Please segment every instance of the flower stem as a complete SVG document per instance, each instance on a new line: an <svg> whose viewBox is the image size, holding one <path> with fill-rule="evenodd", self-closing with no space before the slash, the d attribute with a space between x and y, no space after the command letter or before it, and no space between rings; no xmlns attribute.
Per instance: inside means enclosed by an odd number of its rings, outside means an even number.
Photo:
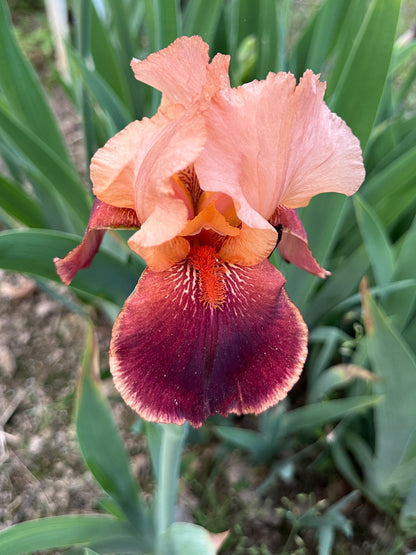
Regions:
<svg viewBox="0 0 416 555"><path fill-rule="evenodd" d="M158 465L158 487L155 502L155 525L157 537L160 541L161 536L174 521L174 515L180 468L181 457L188 427L187 424L180 426L172 424L161 425L162 431L160 451Z"/></svg>

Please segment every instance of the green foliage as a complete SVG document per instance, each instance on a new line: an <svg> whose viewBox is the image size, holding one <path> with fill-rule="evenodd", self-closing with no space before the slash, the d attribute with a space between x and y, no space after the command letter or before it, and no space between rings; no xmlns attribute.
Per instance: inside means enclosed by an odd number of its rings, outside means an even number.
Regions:
<svg viewBox="0 0 416 555"><path fill-rule="evenodd" d="M59 131L57 123L48 104L35 72L22 53L16 41L11 24L6 4L3 0L0 4L0 57L1 97L9 112L19 121L25 124L34 134L43 139L45 143L53 145L55 152L65 162L70 162L64 141Z"/></svg>
<svg viewBox="0 0 416 555"><path fill-rule="evenodd" d="M71 161L57 123L47 102L37 76L20 51L13 34L4 0L0 5L0 97L0 152L13 176L19 177L20 187L23 188L24 179L28 180L33 188L34 204L38 203L48 227L73 232L81 232L89 212L90 202ZM26 215L20 211L20 220L30 218L30 206L26 204ZM1 209L7 213L7 205ZM22 197L27 196L23 191Z"/></svg>
<svg viewBox="0 0 416 555"><path fill-rule="evenodd" d="M0 255L3 269L25 272L59 282L53 263L53 257L58 256L63 256L79 243L79 237L74 235L52 230L40 229L33 230L21 229L13 229L0 233ZM102 299L120 306L136 284L140 266L135 266L128 260L123 264L121 259L108 252L104 248L95 258L91 266L93 272L80 272L73 281L74 290L92 299Z"/></svg>
<svg viewBox="0 0 416 555"><path fill-rule="evenodd" d="M18 25L15 30L18 43L21 47L24 54L41 74L43 78L49 86L55 85L56 75L56 71L53 64L54 46L51 32L48 26L46 16L43 10L43 4L38 9L43 11L36 12L29 10L25 12L20 11L18 18Z"/></svg>
<svg viewBox="0 0 416 555"><path fill-rule="evenodd" d="M77 545L93 545L103 553L145 553L138 549L138 537L131 525L107 515L67 515L47 518L20 523L0 532L0 548L2 552L11 555L22 555L53 548L65 548Z"/></svg>
<svg viewBox="0 0 416 555"><path fill-rule="evenodd" d="M393 251L385 230L378 219L376 215L369 205L363 202L357 193L354 199L354 205L356 212L356 217L373 271L376 283L380 285L390 283L394 270L395 263Z"/></svg>
<svg viewBox="0 0 416 555"><path fill-rule="evenodd" d="M374 450L355 432L347 428L341 431L333 445L335 459L341 469L351 482L361 486L370 499L379 506L389 509L392 501L397 496L406 498L406 518L409 520L416 477L415 423L416 417L412 394L416 386L416 357L388 320L384 312L375 302L369 293L364 288L363 295L364 318L367 332L366 336L367 352L372 369L379 378L374 383L374 390L383 396L383 402L375 406L374 412L375 442ZM348 458L347 449L351 452L361 467L364 477L363 483Z"/></svg>
<svg viewBox="0 0 416 555"><path fill-rule="evenodd" d="M335 532L338 531L349 537L353 534L350 522L346 519L342 512L343 508L349 503L357 497L357 491L353 491L328 508L326 501L316 501L313 495L298 494L295 503L287 498L282 499L283 506L279 511L291 523L291 532L286 542L283 553L285 553L293 538L300 530L310 528L315 530L318 539L319 549L319 555L330 555L334 544Z"/></svg>
<svg viewBox="0 0 416 555"><path fill-rule="evenodd" d="M129 461L117 429L106 401L102 396L96 381L99 374L98 361L98 346L91 327L88 332L80 380L77 394L76 409L76 429L81 451L85 461L95 478L101 486L118 504L123 513L130 522L134 526L143 533L148 528L149 524L146 520L144 504L140 498L138 490L130 468Z"/></svg>
<svg viewBox="0 0 416 555"><path fill-rule="evenodd" d="M368 409L381 400L375 396L359 396L345 399L338 399L311 404L287 412L283 411L280 405L264 414L260 417L259 426L259 431L248 430L217 426L216 432L224 440L235 446L249 451L258 462L271 462L278 452L284 447L288 447L299 433L313 436L317 428L322 432L322 426L356 412Z"/></svg>
<svg viewBox="0 0 416 555"><path fill-rule="evenodd" d="M208 532L202 527L189 523L180 523L178 522L171 525L166 532L163 538L159 553L162 555L183 555L195 553L202 555L215 555L216 550Z"/></svg>

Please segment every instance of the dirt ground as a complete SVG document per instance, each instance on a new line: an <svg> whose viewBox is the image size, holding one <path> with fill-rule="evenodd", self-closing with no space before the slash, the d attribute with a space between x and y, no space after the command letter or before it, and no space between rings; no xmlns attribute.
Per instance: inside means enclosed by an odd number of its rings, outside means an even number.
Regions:
<svg viewBox="0 0 416 555"><path fill-rule="evenodd" d="M1 271L0 300L0 465L0 522L5 525L37 517L64 513L75 510L89 511L93 508L91 504L97 492L92 480L86 472L80 458L71 422L72 400L85 329L85 325L81 318L68 312L38 289L36 283L22 276Z"/></svg>

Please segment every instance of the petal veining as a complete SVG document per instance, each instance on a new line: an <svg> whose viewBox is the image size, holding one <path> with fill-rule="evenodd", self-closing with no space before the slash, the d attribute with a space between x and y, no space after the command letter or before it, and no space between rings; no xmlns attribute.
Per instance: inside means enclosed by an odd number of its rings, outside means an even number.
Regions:
<svg viewBox="0 0 416 555"><path fill-rule="evenodd" d="M138 414L151 421L181 423L188 419L194 427L200 426L209 415L216 414L260 412L284 398L300 375L307 354L307 328L298 310L289 299L283 288L285 278L267 261L252 267L237 266L215 262L217 275L211 286L222 289L223 301L214 307L204 299L204 288L197 265L189 259L163 272L155 273L146 269L133 293L126 302L115 324L110 350L110 365L116 386L124 399ZM210 261L202 263L207 272Z"/></svg>

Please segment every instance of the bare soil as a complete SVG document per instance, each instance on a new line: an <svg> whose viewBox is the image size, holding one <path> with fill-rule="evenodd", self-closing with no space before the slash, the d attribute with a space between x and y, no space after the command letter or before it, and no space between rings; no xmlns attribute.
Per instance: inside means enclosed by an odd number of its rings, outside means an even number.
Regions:
<svg viewBox="0 0 416 555"><path fill-rule="evenodd" d="M3 526L34 518L77 511L91 511L97 491L92 479L85 470L78 451L73 426L71 421L72 403L78 367L86 327L82 318L68 312L38 289L34 282L25 277L2 271L0 291L0 421L1 442L0 447L0 521Z"/></svg>

